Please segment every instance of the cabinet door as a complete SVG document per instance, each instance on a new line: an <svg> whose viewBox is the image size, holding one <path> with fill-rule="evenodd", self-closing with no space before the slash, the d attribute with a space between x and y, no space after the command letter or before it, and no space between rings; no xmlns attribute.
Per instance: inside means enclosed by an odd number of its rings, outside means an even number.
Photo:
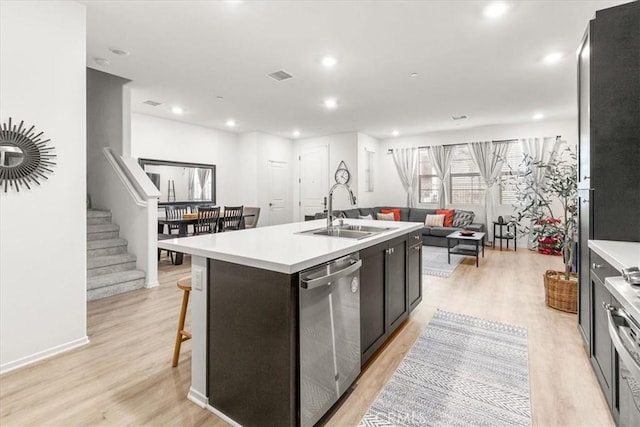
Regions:
<svg viewBox="0 0 640 427"><path fill-rule="evenodd" d="M578 54L578 125L579 129L578 138L578 213L579 217L578 232L578 273L579 277L578 298L578 326L583 338L588 354L591 355L591 345L590 341L591 331L591 300L590 296L589 257L588 239L592 238L590 222L590 211L591 207L590 200L590 112L589 108L590 96L590 37L589 26L580 46Z"/></svg>
<svg viewBox="0 0 640 427"><path fill-rule="evenodd" d="M609 334L607 316L603 304L610 304L612 301L610 293L592 270L591 275L592 307L592 353L591 362L605 397L609 406L612 407L612 377L613 373L612 344Z"/></svg>
<svg viewBox="0 0 640 427"><path fill-rule="evenodd" d="M410 247L408 252L407 267L408 292L409 296L409 304L410 312L413 311L422 300L422 243L420 243Z"/></svg>
<svg viewBox="0 0 640 427"><path fill-rule="evenodd" d="M390 242L386 255L387 260L386 264L387 268L386 274L387 304L387 320L389 334L403 321L408 317L409 310L408 309L407 278L406 274L407 268L407 242L405 238L399 241L395 240Z"/></svg>
<svg viewBox="0 0 640 427"><path fill-rule="evenodd" d="M359 251L362 262L360 273L360 312L361 334L361 361L363 366L382 344L387 336L385 313L386 300L385 279L385 259L387 247L386 243Z"/></svg>

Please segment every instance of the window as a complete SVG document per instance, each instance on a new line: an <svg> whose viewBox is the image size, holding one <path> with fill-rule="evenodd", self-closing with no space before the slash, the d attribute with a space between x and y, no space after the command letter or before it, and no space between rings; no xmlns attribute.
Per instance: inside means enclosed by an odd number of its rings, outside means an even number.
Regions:
<svg viewBox="0 0 640 427"><path fill-rule="evenodd" d="M427 148L419 148L419 163L418 198L418 203L438 203L438 194L441 184L428 152Z"/></svg>
<svg viewBox="0 0 640 427"><path fill-rule="evenodd" d="M450 174L451 204L483 204L486 185L477 168L469 152L467 145L456 145L453 150Z"/></svg>
<svg viewBox="0 0 640 427"><path fill-rule="evenodd" d="M500 179L500 204L509 205L513 205L518 203L516 189L515 175L523 160L523 155L520 145L516 142L511 142L509 146L503 166Z"/></svg>

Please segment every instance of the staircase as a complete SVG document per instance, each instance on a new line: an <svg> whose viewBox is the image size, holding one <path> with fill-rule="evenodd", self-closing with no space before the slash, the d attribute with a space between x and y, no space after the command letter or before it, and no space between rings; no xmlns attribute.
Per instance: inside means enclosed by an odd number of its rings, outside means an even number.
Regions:
<svg viewBox="0 0 640 427"><path fill-rule="evenodd" d="M119 225L111 223L111 215L110 211L94 210L87 210L87 300L94 300L138 289L144 287L145 275L144 271L136 270L136 256L127 252L127 240L119 238Z"/></svg>

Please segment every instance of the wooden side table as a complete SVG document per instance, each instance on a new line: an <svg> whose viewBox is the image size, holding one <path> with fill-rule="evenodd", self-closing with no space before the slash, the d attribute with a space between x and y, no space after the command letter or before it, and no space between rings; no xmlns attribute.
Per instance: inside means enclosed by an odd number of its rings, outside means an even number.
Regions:
<svg viewBox="0 0 640 427"><path fill-rule="evenodd" d="M502 251L503 245L502 241L506 239L506 245L507 251L509 248L509 241L512 240L514 241L514 251L517 251L517 233L516 226L515 222L504 222L502 223L495 221L493 223L493 240L492 245L495 249L496 240L500 240L500 251ZM496 233L497 227L499 230L499 234ZM506 230L502 229L506 226Z"/></svg>

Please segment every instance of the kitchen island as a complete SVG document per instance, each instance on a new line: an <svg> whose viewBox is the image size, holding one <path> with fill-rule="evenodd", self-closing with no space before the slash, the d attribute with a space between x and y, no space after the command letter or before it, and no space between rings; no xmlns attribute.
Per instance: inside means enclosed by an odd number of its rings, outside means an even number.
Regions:
<svg viewBox="0 0 640 427"><path fill-rule="evenodd" d="M359 356L360 365L366 363L421 300L422 256L421 223L371 221L348 219L345 225L387 228L383 231L358 239L304 233L325 226L324 220L295 223L223 233L180 238L158 242L159 248L192 254L192 380L189 399L234 424L293 426L306 424L301 414L300 379L300 319L299 296L301 272L347 256L357 257L361 261L359 295L360 302L359 317L360 329Z"/></svg>

